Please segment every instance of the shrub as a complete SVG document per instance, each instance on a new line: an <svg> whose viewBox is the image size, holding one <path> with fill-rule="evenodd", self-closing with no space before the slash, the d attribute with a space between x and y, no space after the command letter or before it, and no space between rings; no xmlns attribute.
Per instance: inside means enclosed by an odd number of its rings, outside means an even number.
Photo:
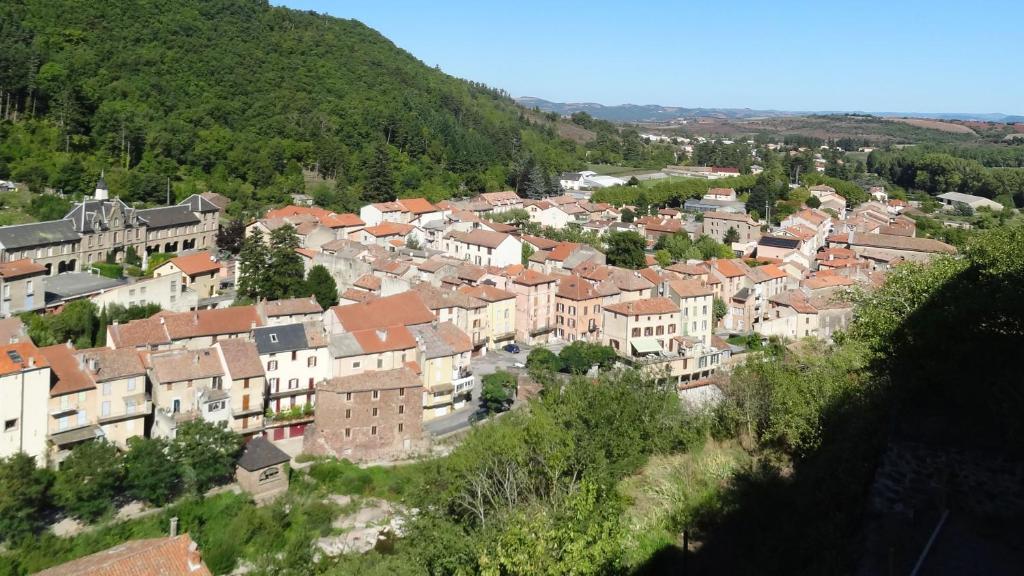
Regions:
<svg viewBox="0 0 1024 576"><path fill-rule="evenodd" d="M96 271L100 275L108 278L119 279L123 277L123 268L120 264L102 263L93 263L91 268Z"/></svg>

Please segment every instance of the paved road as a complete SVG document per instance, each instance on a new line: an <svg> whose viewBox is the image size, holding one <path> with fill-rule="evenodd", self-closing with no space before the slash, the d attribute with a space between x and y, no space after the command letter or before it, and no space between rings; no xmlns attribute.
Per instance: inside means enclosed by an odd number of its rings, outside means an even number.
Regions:
<svg viewBox="0 0 1024 576"><path fill-rule="evenodd" d="M424 424L424 429L436 437L457 431L470 425L469 419L481 406L480 398L482 390L482 376L501 370L509 370L514 368L516 363L525 365L526 359L532 347L520 345L521 352L514 354L501 350L488 351L486 355L472 359L472 367L475 379L472 400L461 409L430 421ZM543 346L557 353L564 347L565 343L560 342Z"/></svg>

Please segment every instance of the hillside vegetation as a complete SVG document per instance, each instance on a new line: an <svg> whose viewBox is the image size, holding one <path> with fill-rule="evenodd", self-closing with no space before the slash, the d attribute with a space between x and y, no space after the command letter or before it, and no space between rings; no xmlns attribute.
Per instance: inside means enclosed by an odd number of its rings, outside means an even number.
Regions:
<svg viewBox="0 0 1024 576"><path fill-rule="evenodd" d="M0 6L0 163L0 178L11 177L39 189L50 187L72 193L88 193L99 171L106 168L112 192L132 201L163 202L168 177L178 196L209 187L244 201L278 201L304 189L303 168L338 185L320 192L326 204L349 205L413 193L443 198L463 190L479 191L512 185L536 163L548 172L578 165L575 143L560 139L552 127L532 124L505 93L455 78L427 66L360 22L276 7L259 0L172 0L156 4L142 0L104 2L11 0Z"/></svg>

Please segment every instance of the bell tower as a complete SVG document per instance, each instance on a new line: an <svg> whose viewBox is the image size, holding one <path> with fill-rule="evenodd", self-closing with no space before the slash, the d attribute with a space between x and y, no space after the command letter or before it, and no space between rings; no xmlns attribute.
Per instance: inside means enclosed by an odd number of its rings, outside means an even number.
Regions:
<svg viewBox="0 0 1024 576"><path fill-rule="evenodd" d="M109 190L107 185L105 181L103 172L101 172L101 176L99 180L96 185L94 200L109 200Z"/></svg>

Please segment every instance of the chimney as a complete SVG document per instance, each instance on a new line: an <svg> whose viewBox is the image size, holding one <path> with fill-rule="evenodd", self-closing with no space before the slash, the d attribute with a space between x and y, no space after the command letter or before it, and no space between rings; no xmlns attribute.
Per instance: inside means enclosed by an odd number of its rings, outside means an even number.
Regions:
<svg viewBox="0 0 1024 576"><path fill-rule="evenodd" d="M387 331L385 330L377 330L376 333L377 337L383 342L386 342L387 338Z"/></svg>
<svg viewBox="0 0 1024 576"><path fill-rule="evenodd" d="M163 325L165 324L165 319L162 315L159 319L160 324Z"/></svg>
<svg viewBox="0 0 1024 576"><path fill-rule="evenodd" d="M178 528L178 517L175 516L170 519L170 526L169 535L173 538L177 536Z"/></svg>
<svg viewBox="0 0 1024 576"><path fill-rule="evenodd" d="M847 240L848 244L852 244L854 240L854 227L850 226L848 226L848 236Z"/></svg>
<svg viewBox="0 0 1024 576"><path fill-rule="evenodd" d="M66 342L66 347L69 349L73 350L74 348L74 347L70 338Z"/></svg>
<svg viewBox="0 0 1024 576"><path fill-rule="evenodd" d="M34 368L36 366L36 362L34 356L29 356L28 359L28 365L30 368Z"/></svg>
<svg viewBox="0 0 1024 576"><path fill-rule="evenodd" d="M189 572L194 572L202 568L202 560L201 555L198 549L198 545L193 541L190 541L188 549L188 566Z"/></svg>

